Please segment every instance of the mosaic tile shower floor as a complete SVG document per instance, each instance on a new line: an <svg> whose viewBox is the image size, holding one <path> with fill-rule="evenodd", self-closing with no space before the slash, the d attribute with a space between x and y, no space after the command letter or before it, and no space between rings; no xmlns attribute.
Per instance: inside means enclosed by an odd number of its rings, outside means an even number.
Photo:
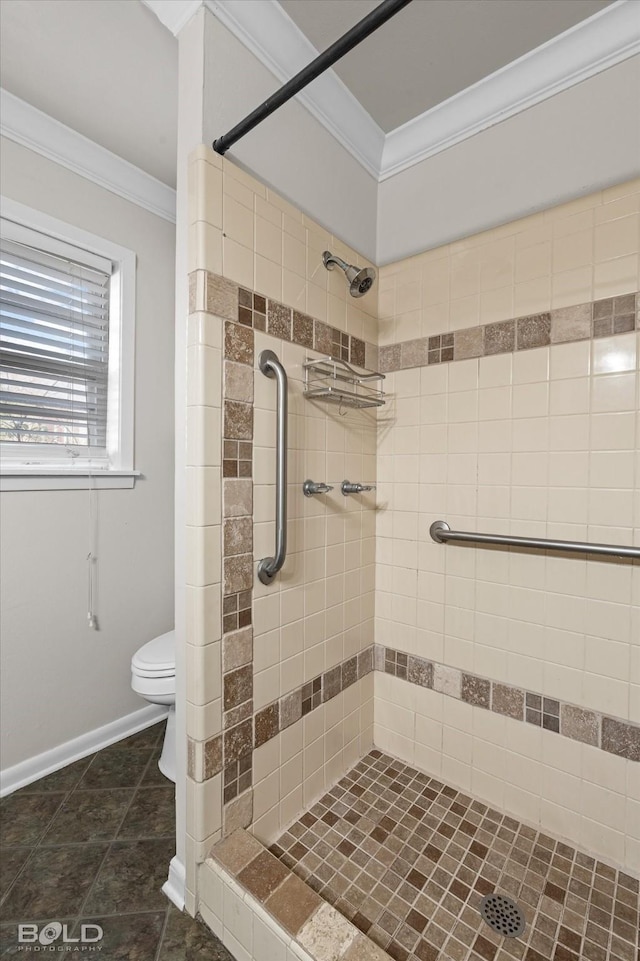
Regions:
<svg viewBox="0 0 640 961"><path fill-rule="evenodd" d="M639 881L547 835L537 831L380 752L372 751L277 840L270 850L397 961L625 961L638 960ZM480 918L479 909L482 897L495 890L516 900L526 916L526 930L518 939L500 937Z"/></svg>

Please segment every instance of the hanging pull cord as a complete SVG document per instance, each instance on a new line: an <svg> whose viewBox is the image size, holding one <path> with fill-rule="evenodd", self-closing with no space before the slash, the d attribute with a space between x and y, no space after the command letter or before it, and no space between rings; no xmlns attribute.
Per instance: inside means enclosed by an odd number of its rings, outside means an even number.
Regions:
<svg viewBox="0 0 640 961"><path fill-rule="evenodd" d="M96 525L95 516L95 491L93 474L89 474L89 509L90 531L90 545L91 549L87 555L88 571L88 608L87 617L88 629L98 631L99 627L97 616L94 610L93 596L94 590L94 567L96 560L95 550L96 542L95 529Z"/></svg>
<svg viewBox="0 0 640 961"><path fill-rule="evenodd" d="M88 607L87 620L89 629L94 630L99 630L97 617L93 610L93 568L94 556L92 552L89 552L87 556L88 568Z"/></svg>

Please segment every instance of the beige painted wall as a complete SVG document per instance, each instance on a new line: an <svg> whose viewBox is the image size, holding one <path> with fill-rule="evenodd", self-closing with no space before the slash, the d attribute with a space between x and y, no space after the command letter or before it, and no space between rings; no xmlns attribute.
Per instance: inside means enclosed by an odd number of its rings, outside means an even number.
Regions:
<svg viewBox="0 0 640 961"><path fill-rule="evenodd" d="M610 543L639 544L638 331L399 371L389 375L392 428L380 433L378 452L379 497L388 507L378 513L377 548L376 642L452 668L640 724L640 565L615 560L438 545L428 537L430 523L443 518L452 528ZM526 821L636 872L640 866L639 764L600 749L469 704L434 690L424 690L387 675L375 674L375 744ZM386 344L635 292L639 286L640 181L635 180L382 269L380 283L382 341Z"/></svg>
<svg viewBox="0 0 640 961"><path fill-rule="evenodd" d="M640 175L640 56L636 56L579 84L416 165L379 185L376 263L385 264L527 215Z"/></svg>
<svg viewBox="0 0 640 961"><path fill-rule="evenodd" d="M169 185L176 186L177 76L177 42L144 3L122 0L3 0L0 45L0 82L3 88Z"/></svg>
<svg viewBox="0 0 640 961"><path fill-rule="evenodd" d="M14 492L2 494L2 766L6 768L134 711L147 704L130 689L130 658L140 644L173 627L173 296L174 226L15 143L2 140L2 194L134 250L137 254L135 408L135 468L144 474L133 490L98 491L98 632L87 630L87 553L89 549L89 495L87 491Z"/></svg>

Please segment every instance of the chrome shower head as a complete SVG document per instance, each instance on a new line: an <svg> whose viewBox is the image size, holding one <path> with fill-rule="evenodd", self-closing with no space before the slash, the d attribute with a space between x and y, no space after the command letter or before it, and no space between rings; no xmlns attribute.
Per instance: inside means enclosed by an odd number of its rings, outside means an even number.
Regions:
<svg viewBox="0 0 640 961"><path fill-rule="evenodd" d="M328 251L324 251L323 256L323 261L324 265L328 270L332 270L336 265L343 270L349 283L349 291L352 296L357 298L362 296L370 290L376 278L376 271L372 268L362 268L348 264L343 260L337 256L332 254Z"/></svg>

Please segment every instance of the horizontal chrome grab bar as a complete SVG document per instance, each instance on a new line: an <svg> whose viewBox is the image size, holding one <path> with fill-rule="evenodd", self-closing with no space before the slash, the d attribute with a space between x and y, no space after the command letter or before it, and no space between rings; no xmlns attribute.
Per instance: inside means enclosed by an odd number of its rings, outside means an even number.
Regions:
<svg viewBox="0 0 640 961"><path fill-rule="evenodd" d="M275 377L277 384L276 468L276 545L275 556L261 559L258 564L258 578L264 585L269 585L275 576L281 569L286 559L287 541L287 417L288 409L287 386L287 375L276 354L270 350L263 350L259 357L259 367L262 373L269 377Z"/></svg>
<svg viewBox="0 0 640 961"><path fill-rule="evenodd" d="M433 540L440 543L449 541L466 542L473 542L481 544L491 544L574 553L584 553L631 558L640 558L640 548L624 546L582 542L481 533L462 531L453 531L446 522L440 520L432 523L430 527L430 534Z"/></svg>

